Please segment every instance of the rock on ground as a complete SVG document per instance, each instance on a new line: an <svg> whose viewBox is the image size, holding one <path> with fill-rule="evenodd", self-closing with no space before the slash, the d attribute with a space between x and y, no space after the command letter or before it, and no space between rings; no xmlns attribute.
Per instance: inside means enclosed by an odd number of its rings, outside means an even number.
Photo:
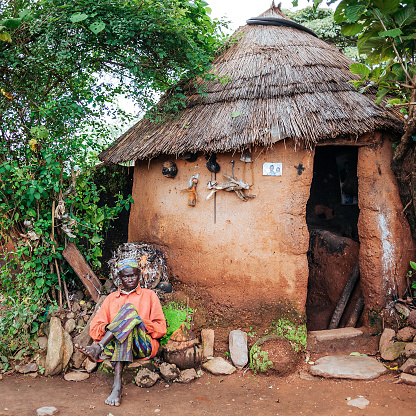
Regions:
<svg viewBox="0 0 416 416"><path fill-rule="evenodd" d="M158 381L160 377L158 374L151 371L146 368L141 368L138 372L135 379L135 382L137 386L145 388L151 387Z"/></svg>
<svg viewBox="0 0 416 416"><path fill-rule="evenodd" d="M410 358L398 369L404 373L406 373L416 375L416 360L412 358Z"/></svg>
<svg viewBox="0 0 416 416"><path fill-rule="evenodd" d="M214 353L214 330L212 329L202 329L201 334L201 338L203 350L203 358L205 359L209 357L212 357Z"/></svg>
<svg viewBox="0 0 416 416"><path fill-rule="evenodd" d="M329 378L335 378L356 379L367 380L374 379L387 372L388 371L386 367L375 359L370 357L362 356L328 356L318 359L314 365L310 367L310 373L313 375Z"/></svg>
<svg viewBox="0 0 416 416"><path fill-rule="evenodd" d="M77 382L79 381L83 381L89 378L89 374L85 372L71 372L64 375L64 379L67 381L73 381Z"/></svg>
<svg viewBox="0 0 416 416"><path fill-rule="evenodd" d="M48 338L45 336L41 336L39 337L38 337L37 341L39 348L43 350L47 348L48 342Z"/></svg>
<svg viewBox="0 0 416 416"><path fill-rule="evenodd" d="M394 330L390 328L385 328L380 338L379 345L379 350L382 355L386 350L389 347L394 344L394 338L396 334Z"/></svg>
<svg viewBox="0 0 416 416"><path fill-rule="evenodd" d="M231 356L231 359L234 365L238 368L243 368L248 362L247 334L247 333L240 330L232 330L229 335L229 348Z"/></svg>
<svg viewBox="0 0 416 416"><path fill-rule="evenodd" d="M46 360L45 365L45 376L58 374L62 371L63 367L63 352L64 340L63 331L60 319L56 317L52 317L50 321L48 344Z"/></svg>
<svg viewBox="0 0 416 416"><path fill-rule="evenodd" d="M179 376L180 372L180 371L175 364L171 364L164 362L160 365L160 366L159 370L161 374L163 379L166 381L171 381L175 379Z"/></svg>
<svg viewBox="0 0 416 416"><path fill-rule="evenodd" d="M411 358L416 358L416 343L414 342L412 343L410 343L406 344L404 351L404 354L406 358L413 357Z"/></svg>
<svg viewBox="0 0 416 416"><path fill-rule="evenodd" d="M58 410L57 408L49 406L50 407L46 407L38 408L37 411L37 416L48 416L57 414Z"/></svg>
<svg viewBox="0 0 416 416"><path fill-rule="evenodd" d="M64 328L66 332L70 333L76 328L76 324L75 319L71 318L66 321Z"/></svg>
<svg viewBox="0 0 416 416"><path fill-rule="evenodd" d="M90 373L97 367L98 363L96 362L94 362L87 358L87 360L85 362L85 368L88 373Z"/></svg>
<svg viewBox="0 0 416 416"><path fill-rule="evenodd" d="M384 360L391 361L396 360L405 349L406 345L406 343L402 342L396 342L391 345L382 353L381 354L381 358Z"/></svg>
<svg viewBox="0 0 416 416"><path fill-rule="evenodd" d="M408 322L411 327L416 328L416 310L412 310L409 315L408 318Z"/></svg>
<svg viewBox="0 0 416 416"><path fill-rule="evenodd" d="M215 375L229 375L235 372L236 370L237 369L221 357L217 357L213 359L208 361L202 365L202 368L206 370Z"/></svg>
<svg viewBox="0 0 416 416"><path fill-rule="evenodd" d="M177 380L181 383L189 383L198 377L196 372L194 368L190 368L192 369L186 369L180 372L179 379Z"/></svg>
<svg viewBox="0 0 416 416"><path fill-rule="evenodd" d="M360 409L363 409L370 403L369 400L360 397L360 398L353 399L348 401L347 404L348 405L356 407Z"/></svg>
<svg viewBox="0 0 416 416"><path fill-rule="evenodd" d="M68 365L74 350L72 339L72 338L67 331L63 330L63 336L64 342L63 349L64 347L63 356L63 369L65 369Z"/></svg>
<svg viewBox="0 0 416 416"><path fill-rule="evenodd" d="M38 368L38 366L35 361L27 364L18 366L17 369L18 372L24 374L32 373L33 372L37 372Z"/></svg>
<svg viewBox="0 0 416 416"><path fill-rule="evenodd" d="M416 334L416 329L411 327L407 327L400 329L397 333L397 337L398 341L409 342L411 342L415 336Z"/></svg>
<svg viewBox="0 0 416 416"><path fill-rule="evenodd" d="M416 386L416 376L414 375L403 373L400 375L399 382L407 384L412 386Z"/></svg>

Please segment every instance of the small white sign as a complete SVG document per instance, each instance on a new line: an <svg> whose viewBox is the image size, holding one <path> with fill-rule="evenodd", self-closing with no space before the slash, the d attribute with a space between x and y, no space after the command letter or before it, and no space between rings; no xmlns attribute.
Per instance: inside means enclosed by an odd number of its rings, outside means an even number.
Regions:
<svg viewBox="0 0 416 416"><path fill-rule="evenodd" d="M282 176L282 163L275 163L265 162L263 165L263 176Z"/></svg>

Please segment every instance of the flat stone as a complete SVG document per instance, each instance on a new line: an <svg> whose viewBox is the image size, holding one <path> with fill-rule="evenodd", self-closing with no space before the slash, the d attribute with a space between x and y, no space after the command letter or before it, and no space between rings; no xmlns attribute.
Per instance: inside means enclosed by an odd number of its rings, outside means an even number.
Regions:
<svg viewBox="0 0 416 416"><path fill-rule="evenodd" d="M156 373L151 371L146 368L141 368L138 372L136 376L135 381L137 386L145 388L152 387L159 380L160 376Z"/></svg>
<svg viewBox="0 0 416 416"><path fill-rule="evenodd" d="M229 375L235 372L236 370L237 369L221 357L217 357L213 359L208 361L202 365L202 368L206 370L215 375Z"/></svg>
<svg viewBox="0 0 416 416"><path fill-rule="evenodd" d="M313 375L329 378L337 378L354 379L367 380L374 379L387 372L388 371L386 367L375 359L367 356L347 356L328 356L320 358L316 361L315 365L311 366L309 371Z"/></svg>
<svg viewBox="0 0 416 416"><path fill-rule="evenodd" d="M71 333L76 327L76 323L75 319L71 318L66 321L64 328L66 332Z"/></svg>
<svg viewBox="0 0 416 416"><path fill-rule="evenodd" d="M405 349L406 345L406 343L402 342L395 342L390 346L385 350L385 351L381 353L381 358L384 360L391 361L396 360Z"/></svg>
<svg viewBox="0 0 416 416"><path fill-rule="evenodd" d="M180 371L175 364L171 364L164 362L160 365L160 366L159 370L163 379L166 381L171 381L175 379L179 376L180 372Z"/></svg>
<svg viewBox="0 0 416 416"><path fill-rule="evenodd" d="M247 334L247 333L240 330L232 330L229 335L229 348L232 362L236 367L240 369L244 367L248 362Z"/></svg>
<svg viewBox="0 0 416 416"><path fill-rule="evenodd" d="M79 381L83 381L89 378L91 376L86 372L71 372L64 375L64 379L67 381L73 381L77 382Z"/></svg>
<svg viewBox="0 0 416 416"><path fill-rule="evenodd" d="M25 374L37 372L38 368L38 366L35 361L27 364L18 366L17 371L22 374Z"/></svg>
<svg viewBox="0 0 416 416"><path fill-rule="evenodd" d="M186 384L189 383L198 377L196 372L194 368L189 368L191 369L186 369L180 372L179 379L178 377L178 382Z"/></svg>
<svg viewBox="0 0 416 416"><path fill-rule="evenodd" d="M54 407L48 406L50 407L46 407L38 408L37 411L37 416L49 416L54 415L58 413L58 409Z"/></svg>
<svg viewBox="0 0 416 416"><path fill-rule="evenodd" d="M214 330L212 329L202 329L201 334L201 339L203 351L203 358L205 358L212 357L214 353Z"/></svg>
<svg viewBox="0 0 416 416"><path fill-rule="evenodd" d="M364 398L358 398L347 401L347 405L348 405L356 407L360 409L363 409L370 403L369 400L368 400Z"/></svg>
<svg viewBox="0 0 416 416"><path fill-rule="evenodd" d="M342 339L349 339L357 337L363 335L363 331L357 328L339 328L335 329L316 331L310 331L307 335L314 337L317 342L324 342L337 340Z"/></svg>
<svg viewBox="0 0 416 416"><path fill-rule="evenodd" d="M63 367L63 352L64 340L63 331L60 319L56 317L52 317L50 321L47 354L45 364L45 376L58 374L62 371Z"/></svg>
<svg viewBox="0 0 416 416"><path fill-rule="evenodd" d="M407 384L412 386L416 386L416 376L414 375L409 374L405 373L403 373L400 375L399 382Z"/></svg>
<svg viewBox="0 0 416 416"><path fill-rule="evenodd" d="M388 348L394 343L394 339L396 334L394 330L389 328L385 328L380 338L379 345L379 350L382 355L386 350Z"/></svg>
<svg viewBox="0 0 416 416"><path fill-rule="evenodd" d="M414 342L406 344L404 351L404 354L406 358L411 358L409 357L416 358L416 343Z"/></svg>
<svg viewBox="0 0 416 416"><path fill-rule="evenodd" d="M408 358L407 360L399 369L401 372L415 375L416 373L416 360L412 358Z"/></svg>

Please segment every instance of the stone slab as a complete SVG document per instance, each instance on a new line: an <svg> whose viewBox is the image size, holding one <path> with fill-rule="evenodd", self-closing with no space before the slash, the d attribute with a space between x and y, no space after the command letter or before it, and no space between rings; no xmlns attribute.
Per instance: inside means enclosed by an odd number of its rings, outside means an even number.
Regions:
<svg viewBox="0 0 416 416"><path fill-rule="evenodd" d="M335 329L316 331L310 331L308 334L310 337L315 338L317 342L322 342L335 341L341 339L349 339L357 337L363 335L363 331L358 328L339 328Z"/></svg>
<svg viewBox="0 0 416 416"><path fill-rule="evenodd" d="M342 355L338 356L328 356L318 359L314 365L310 367L310 373L313 375L328 378L358 379L359 380L369 380L374 379L387 372L388 370L385 366L372 357L362 356L351 356Z"/></svg>
<svg viewBox="0 0 416 416"><path fill-rule="evenodd" d="M216 357L211 360L208 361L202 365L202 368L206 370L215 375L229 375L235 372L236 370L237 369L221 357Z"/></svg>

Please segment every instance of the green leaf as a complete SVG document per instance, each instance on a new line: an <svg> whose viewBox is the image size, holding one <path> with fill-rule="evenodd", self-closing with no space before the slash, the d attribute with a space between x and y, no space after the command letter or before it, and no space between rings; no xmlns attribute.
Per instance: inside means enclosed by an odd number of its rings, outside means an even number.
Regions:
<svg viewBox="0 0 416 416"><path fill-rule="evenodd" d="M387 15L392 14L397 11L400 5L400 1L398 0L374 0L373 2L376 8L377 7L383 14Z"/></svg>
<svg viewBox="0 0 416 416"><path fill-rule="evenodd" d="M413 34L405 36L402 36L401 39L404 40L412 40L416 39L416 33Z"/></svg>
<svg viewBox="0 0 416 416"><path fill-rule="evenodd" d="M394 14L393 18L397 26L401 27L412 24L412 23L416 21L416 14L415 7L413 6L407 5L407 6L399 10Z"/></svg>
<svg viewBox="0 0 416 416"><path fill-rule="evenodd" d="M87 15L83 13L75 13L77 14L73 14L70 18L71 22L75 23L80 22L88 18L88 15Z"/></svg>
<svg viewBox="0 0 416 416"><path fill-rule="evenodd" d="M1 22L1 24L9 29L13 30L19 27L22 21L22 19L20 18L17 18L13 19L8 19Z"/></svg>
<svg viewBox="0 0 416 416"><path fill-rule="evenodd" d="M99 33L104 29L106 25L105 23L101 21L99 21L92 23L89 27L89 28L94 34L98 34Z"/></svg>
<svg viewBox="0 0 416 416"><path fill-rule="evenodd" d="M394 29L393 29L385 31L379 32L379 36L384 37L396 37L402 34L403 32L398 28Z"/></svg>
<svg viewBox="0 0 416 416"><path fill-rule="evenodd" d="M416 270L416 262L410 261L410 265L412 269Z"/></svg>
<svg viewBox="0 0 416 416"><path fill-rule="evenodd" d="M367 1L359 1L361 2L354 3L348 6L345 10L345 16L348 22L352 23L356 22L367 9L369 2Z"/></svg>
<svg viewBox="0 0 416 416"><path fill-rule="evenodd" d="M341 23L345 21L346 20L345 13L346 9L348 5L348 1L347 0L343 0L337 7L334 13L334 21L337 23Z"/></svg>
<svg viewBox="0 0 416 416"><path fill-rule="evenodd" d="M377 104L381 104L382 101L387 94L390 90L387 88L380 88L377 93L376 96L377 97L376 102Z"/></svg>
<svg viewBox="0 0 416 416"><path fill-rule="evenodd" d="M3 41L8 42L12 42L11 37L11 35L7 32L0 32L0 40Z"/></svg>
<svg viewBox="0 0 416 416"><path fill-rule="evenodd" d="M32 322L31 329L31 331L30 331L32 334L37 332L39 328L39 323L37 322Z"/></svg>
<svg viewBox="0 0 416 416"><path fill-rule="evenodd" d="M341 33L347 36L353 36L363 31L365 25L360 23L347 23L341 27Z"/></svg>
<svg viewBox="0 0 416 416"><path fill-rule="evenodd" d="M365 65L360 63L355 63L351 65L350 66L350 70L353 74L357 75L361 75L363 78L367 78L368 77L370 73L370 69Z"/></svg>
<svg viewBox="0 0 416 416"><path fill-rule="evenodd" d="M104 238L97 236L99 235L94 235L92 239L90 240L94 243L98 243L102 241L103 239Z"/></svg>
<svg viewBox="0 0 416 416"><path fill-rule="evenodd" d="M43 287L43 286L45 282L43 278L37 278L35 281L36 286L39 288Z"/></svg>
<svg viewBox="0 0 416 416"><path fill-rule="evenodd" d="M231 117L234 118L238 117L243 114L239 111L234 111L233 113L232 111Z"/></svg>

